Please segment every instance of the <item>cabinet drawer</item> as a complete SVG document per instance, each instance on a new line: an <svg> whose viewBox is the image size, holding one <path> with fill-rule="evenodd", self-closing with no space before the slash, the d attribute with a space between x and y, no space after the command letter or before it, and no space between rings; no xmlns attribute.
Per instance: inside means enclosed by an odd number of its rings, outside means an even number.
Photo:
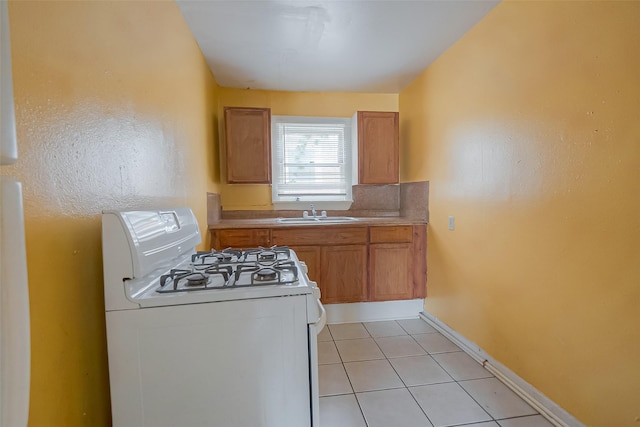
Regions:
<svg viewBox="0 0 640 427"><path fill-rule="evenodd" d="M270 247L270 229L227 229L223 230L217 230L212 233L212 244L215 246L219 246L215 249L223 249L228 247L239 248L251 248L259 246Z"/></svg>
<svg viewBox="0 0 640 427"><path fill-rule="evenodd" d="M272 244L277 245L322 245L367 244L367 227L333 227L317 226L308 228L298 227L273 229L272 234Z"/></svg>
<svg viewBox="0 0 640 427"><path fill-rule="evenodd" d="M370 228L370 243L407 243L412 242L412 226L375 226Z"/></svg>

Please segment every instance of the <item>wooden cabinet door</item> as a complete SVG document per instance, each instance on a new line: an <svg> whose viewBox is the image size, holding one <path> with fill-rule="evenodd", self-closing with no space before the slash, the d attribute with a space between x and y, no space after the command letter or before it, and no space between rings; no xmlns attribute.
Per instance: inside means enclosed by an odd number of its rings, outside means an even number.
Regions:
<svg viewBox="0 0 640 427"><path fill-rule="evenodd" d="M317 282L322 291L320 284L321 253L321 248L318 246L288 246L293 250L294 250L299 260L303 261L308 266L308 276L310 280Z"/></svg>
<svg viewBox="0 0 640 427"><path fill-rule="evenodd" d="M413 244L390 243L392 244L374 244L369 246L369 264L370 268L369 273L371 297L371 301L378 301L408 299L413 298L414 290L412 263L412 255Z"/></svg>
<svg viewBox="0 0 640 427"><path fill-rule="evenodd" d="M426 298L427 280L426 243L426 225L417 225L413 227L413 247L412 251L413 255L412 267L413 273L414 293L413 298Z"/></svg>
<svg viewBox="0 0 640 427"><path fill-rule="evenodd" d="M377 112L359 111L357 115L358 137L358 144L359 184L394 184L399 182L399 116L397 112Z"/></svg>
<svg viewBox="0 0 640 427"><path fill-rule="evenodd" d="M240 108L224 107L225 123L226 159L227 183L271 183L271 118L270 109L264 108Z"/></svg>
<svg viewBox="0 0 640 427"><path fill-rule="evenodd" d="M231 247L240 249L255 248L259 246L266 247L270 247L270 229L223 229L219 230L211 230L211 245L213 249L220 250Z"/></svg>
<svg viewBox="0 0 640 427"><path fill-rule="evenodd" d="M345 303L366 301L368 297L367 286L367 245L345 245L343 246L323 246L321 253L321 289L322 295L321 302L326 303Z"/></svg>

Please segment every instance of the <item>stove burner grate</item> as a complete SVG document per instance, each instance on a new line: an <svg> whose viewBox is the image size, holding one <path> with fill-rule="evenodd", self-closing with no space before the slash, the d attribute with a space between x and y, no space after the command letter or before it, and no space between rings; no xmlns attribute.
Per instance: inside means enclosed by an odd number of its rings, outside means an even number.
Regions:
<svg viewBox="0 0 640 427"><path fill-rule="evenodd" d="M280 272L276 270L269 268L262 268L252 274L252 281L264 282L267 281L275 281L273 280L279 281L280 276Z"/></svg>
<svg viewBox="0 0 640 427"><path fill-rule="evenodd" d="M191 256L192 263L206 264L213 265L211 264L228 263L235 262L239 260L243 255L242 250L236 250L229 248L219 251L214 249L210 251L199 251Z"/></svg>
<svg viewBox="0 0 640 427"><path fill-rule="evenodd" d="M226 289L242 287L277 285L285 285L294 283L298 281L298 271L295 260L290 259L291 255L290 249L285 246L274 246L270 248L249 249L244 251L231 249L197 252L191 256L192 263L189 267L181 269L173 269L168 273L160 277L160 286L155 290L159 293L184 292L216 289Z"/></svg>
<svg viewBox="0 0 640 427"><path fill-rule="evenodd" d="M233 272L233 268L229 265L223 266L218 265L212 266L205 265L204 268L193 268L196 270L173 269L167 274L160 277L160 286L157 290L158 293L189 292L187 291L203 290L220 289L228 286L230 278ZM221 277L223 282L222 286L214 286L210 280L212 276L217 276Z"/></svg>
<svg viewBox="0 0 640 427"><path fill-rule="evenodd" d="M253 249L249 249L245 250L243 256L243 260L246 262L256 261L261 263L266 262L272 262L280 260L289 260L291 256L290 249L286 246L273 246L269 248L260 247Z"/></svg>
<svg viewBox="0 0 640 427"><path fill-rule="evenodd" d="M241 264L236 267L235 274L235 279L233 285L238 287L247 286L276 285L281 285L295 283L298 279L298 270L293 261L276 261L268 263L262 262L257 262L249 264ZM244 276L246 280L241 280ZM245 277L249 275L248 279Z"/></svg>
<svg viewBox="0 0 640 427"><path fill-rule="evenodd" d="M182 278L186 281L185 285L188 286L203 286L207 283L208 277L201 273L192 273L183 277Z"/></svg>
<svg viewBox="0 0 640 427"><path fill-rule="evenodd" d="M257 256L258 261L271 261L276 260L277 256L277 253L273 251L267 251L269 250L258 253Z"/></svg>

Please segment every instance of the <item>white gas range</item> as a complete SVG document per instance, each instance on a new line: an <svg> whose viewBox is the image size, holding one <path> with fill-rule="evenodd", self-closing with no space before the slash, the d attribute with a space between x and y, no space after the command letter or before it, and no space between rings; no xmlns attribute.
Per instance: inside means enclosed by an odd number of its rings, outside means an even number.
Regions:
<svg viewBox="0 0 640 427"><path fill-rule="evenodd" d="M142 427L181 426L287 427L318 426L317 335L324 325L326 318L319 291L306 275L306 266L298 260L294 252L284 247L227 250L220 252L197 252L195 248L201 241L197 222L189 207L154 211L104 211L102 218L105 299L113 425Z"/></svg>

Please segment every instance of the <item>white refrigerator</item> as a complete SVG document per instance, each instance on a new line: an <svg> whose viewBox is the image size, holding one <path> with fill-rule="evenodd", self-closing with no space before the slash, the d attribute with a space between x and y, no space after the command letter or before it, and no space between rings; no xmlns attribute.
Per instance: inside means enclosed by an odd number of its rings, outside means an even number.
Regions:
<svg viewBox="0 0 640 427"><path fill-rule="evenodd" d="M23 210L21 183L3 173L0 177L0 375L0 427L23 427L27 425L29 406L30 372L30 333L29 304ZM16 135L9 33L8 5L6 0L0 0L0 165L9 165L15 163L18 158Z"/></svg>

